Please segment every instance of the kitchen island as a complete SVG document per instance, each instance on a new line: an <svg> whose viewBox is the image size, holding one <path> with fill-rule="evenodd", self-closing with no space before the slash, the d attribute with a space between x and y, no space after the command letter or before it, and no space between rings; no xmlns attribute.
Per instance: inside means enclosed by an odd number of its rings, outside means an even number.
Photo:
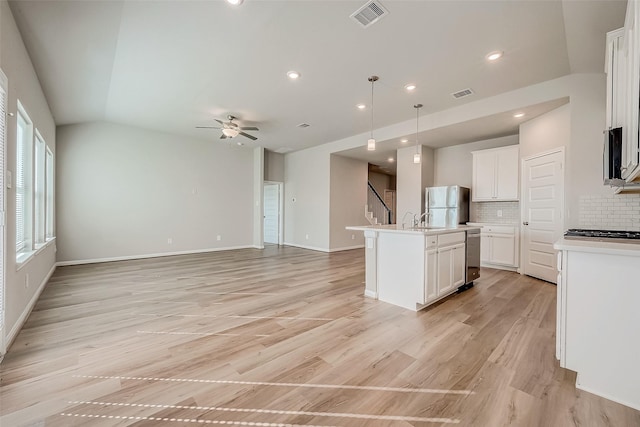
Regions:
<svg viewBox="0 0 640 427"><path fill-rule="evenodd" d="M350 230L364 231L366 245L365 260L366 280L365 295L386 302L408 309L417 311L451 294L465 284L466 261L465 240L467 230L479 230L479 227L461 225L457 227L437 228L406 228L394 224L388 225L345 227Z"/></svg>
<svg viewBox="0 0 640 427"><path fill-rule="evenodd" d="M637 306L640 299L640 243L625 243L591 240L572 240L564 238L555 243L554 248L560 251L558 255L556 356L560 362L560 366L577 372L575 387L640 410L640 311Z"/></svg>

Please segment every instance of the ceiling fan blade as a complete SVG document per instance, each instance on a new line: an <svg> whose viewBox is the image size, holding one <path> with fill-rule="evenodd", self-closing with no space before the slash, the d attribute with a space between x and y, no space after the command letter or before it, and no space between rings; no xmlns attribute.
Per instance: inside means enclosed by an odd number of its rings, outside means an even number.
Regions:
<svg viewBox="0 0 640 427"><path fill-rule="evenodd" d="M220 124L224 124L224 122L218 119L213 119Z"/></svg>
<svg viewBox="0 0 640 427"><path fill-rule="evenodd" d="M220 137L220 139L225 139L228 137L224 134L223 133Z"/></svg>
<svg viewBox="0 0 640 427"><path fill-rule="evenodd" d="M196 128L205 129L223 129L219 127L206 126L196 126Z"/></svg>
<svg viewBox="0 0 640 427"><path fill-rule="evenodd" d="M258 131L260 130L256 127L249 126L251 127L239 127L240 130L247 130L254 131Z"/></svg>
<svg viewBox="0 0 640 427"><path fill-rule="evenodd" d="M258 138L248 134L244 132L239 132L239 134L250 139L255 141L255 140L259 139Z"/></svg>

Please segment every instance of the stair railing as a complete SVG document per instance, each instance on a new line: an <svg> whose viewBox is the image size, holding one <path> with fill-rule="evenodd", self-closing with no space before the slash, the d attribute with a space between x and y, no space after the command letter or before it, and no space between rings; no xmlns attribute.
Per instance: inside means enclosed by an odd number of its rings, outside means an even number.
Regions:
<svg viewBox="0 0 640 427"><path fill-rule="evenodd" d="M375 222L377 223L386 225L391 223L391 210L385 203L382 198L375 189L369 181L368 183L367 210L371 213L373 218L378 220Z"/></svg>

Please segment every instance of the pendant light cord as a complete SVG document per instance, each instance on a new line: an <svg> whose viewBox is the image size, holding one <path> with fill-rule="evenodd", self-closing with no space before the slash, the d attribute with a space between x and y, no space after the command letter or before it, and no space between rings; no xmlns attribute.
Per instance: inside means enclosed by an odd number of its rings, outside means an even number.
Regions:
<svg viewBox="0 0 640 427"><path fill-rule="evenodd" d="M373 138L373 132L374 114L374 84L375 80L371 78L371 129L370 136L372 140Z"/></svg>

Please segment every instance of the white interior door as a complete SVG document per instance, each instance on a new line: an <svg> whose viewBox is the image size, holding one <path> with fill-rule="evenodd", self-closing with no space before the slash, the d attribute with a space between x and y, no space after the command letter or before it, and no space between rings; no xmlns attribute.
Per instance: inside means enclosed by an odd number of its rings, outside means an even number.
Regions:
<svg viewBox="0 0 640 427"><path fill-rule="evenodd" d="M279 244L280 226L280 190L278 184L264 183L264 243Z"/></svg>
<svg viewBox="0 0 640 427"><path fill-rule="evenodd" d="M528 158L523 161L522 176L523 189L522 194L522 209L523 237L522 241L523 267L523 273L555 284L557 280L557 257L553 245L563 234L564 177L563 173L564 151L559 150Z"/></svg>

